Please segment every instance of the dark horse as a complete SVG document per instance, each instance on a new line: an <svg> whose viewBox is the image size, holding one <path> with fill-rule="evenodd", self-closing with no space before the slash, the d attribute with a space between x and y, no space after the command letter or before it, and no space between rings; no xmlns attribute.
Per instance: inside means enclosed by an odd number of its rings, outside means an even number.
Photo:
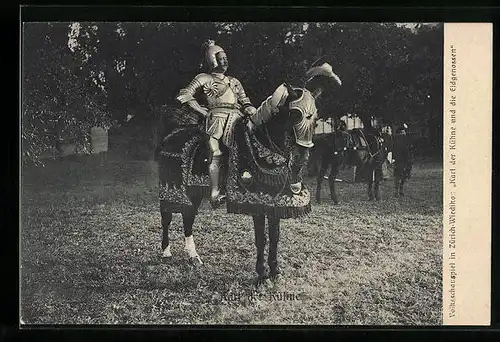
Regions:
<svg viewBox="0 0 500 342"><path fill-rule="evenodd" d="M295 99L290 95L281 109L261 125L249 132L244 118L235 128L235 145L225 151L227 156L225 174L223 181L227 199L227 211L231 213L251 215L253 219L257 252L256 269L259 283L268 278L276 279L280 273L278 262L277 251L280 232L280 218L298 218L310 212L310 195L303 183L297 192L291 185L301 184L303 170L307 163L309 149L296 144L293 125L304 120L305 114L295 109L290 109L289 102ZM197 124L189 124L170 129L160 139L157 151L159 170L161 219L163 230L162 248L164 257L171 257L168 233L173 213L181 213L183 218L185 241L185 250L194 263L202 263L194 245L192 227L200 205L203 199L209 198L208 155L202 126ZM268 220L269 234L268 273L264 263L264 250L266 245L265 226L266 215ZM309 90L303 88L293 88L296 99Z"/></svg>
<svg viewBox="0 0 500 342"><path fill-rule="evenodd" d="M345 130L337 129L332 133L314 143L317 150L320 165L317 177L316 201L321 203L321 187L323 179L329 167L330 169L330 174L328 178L331 198L335 205L339 203L338 197L336 193L335 181L339 172L343 166L354 166L356 169L355 182L364 182L367 184L369 200L380 200L380 182L387 177L386 160L388 153L392 151L392 139L390 135L379 132L373 129L369 134L366 130L360 129Z"/></svg>

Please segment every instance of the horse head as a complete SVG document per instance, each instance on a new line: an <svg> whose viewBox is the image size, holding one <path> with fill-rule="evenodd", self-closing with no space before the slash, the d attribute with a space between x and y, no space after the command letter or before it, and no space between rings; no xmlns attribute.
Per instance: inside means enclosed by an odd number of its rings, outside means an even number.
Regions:
<svg viewBox="0 0 500 342"><path fill-rule="evenodd" d="M261 141L267 141L270 147L288 159L287 163L290 171L290 184L297 184L298 191L300 191L299 186L302 180L302 172L307 163L309 156L309 149L313 146L312 137L317 114L315 104L315 99L307 89L298 87L293 87L287 84L283 83L258 107L256 113L249 118L253 133L261 138Z"/></svg>
<svg viewBox="0 0 500 342"><path fill-rule="evenodd" d="M300 192L303 172L307 165L311 148L314 146L313 137L318 115L316 100L320 95L325 82L321 82L321 78L333 79L340 85L340 79L333 72L329 64L325 63L321 66L311 68L306 74L307 79L303 87L292 86L286 82L280 85L259 107L256 112L250 119L253 125L260 126L266 133L269 140L285 154L289 155L290 183L293 192ZM319 82L317 76L321 76Z"/></svg>

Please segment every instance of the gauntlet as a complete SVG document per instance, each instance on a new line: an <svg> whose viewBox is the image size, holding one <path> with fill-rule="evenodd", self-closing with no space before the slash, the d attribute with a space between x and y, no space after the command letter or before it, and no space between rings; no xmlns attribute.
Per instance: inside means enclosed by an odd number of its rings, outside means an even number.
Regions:
<svg viewBox="0 0 500 342"><path fill-rule="evenodd" d="M245 107L243 111L246 116L251 116L255 114L256 113L256 109L255 107L250 105L250 106Z"/></svg>

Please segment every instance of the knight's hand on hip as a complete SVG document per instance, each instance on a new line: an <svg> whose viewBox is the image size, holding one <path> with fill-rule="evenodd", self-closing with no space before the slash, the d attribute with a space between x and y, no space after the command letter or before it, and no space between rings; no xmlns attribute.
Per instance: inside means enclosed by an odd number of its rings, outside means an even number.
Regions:
<svg viewBox="0 0 500 342"><path fill-rule="evenodd" d="M200 106L198 102L194 100L188 102L188 105L194 110L205 117L207 117L209 113L207 108Z"/></svg>

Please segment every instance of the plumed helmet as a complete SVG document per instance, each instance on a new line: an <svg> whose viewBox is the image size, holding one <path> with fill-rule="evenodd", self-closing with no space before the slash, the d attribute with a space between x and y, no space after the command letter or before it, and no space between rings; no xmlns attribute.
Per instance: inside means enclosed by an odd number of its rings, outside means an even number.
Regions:
<svg viewBox="0 0 500 342"><path fill-rule="evenodd" d="M307 70L304 76L304 87L308 88L309 90L313 90L316 94L320 94L322 92L316 92L316 90L320 90L322 88L331 86L332 81L341 87L342 82L339 76L334 73L332 67L329 63L321 61L320 64L317 60L309 70ZM315 97L318 95L314 95Z"/></svg>
<svg viewBox="0 0 500 342"><path fill-rule="evenodd" d="M339 76L335 74L331 65L326 61L325 55L316 60L307 71L305 74L305 84L311 81L317 77L320 78L332 79L340 86L342 85L342 81L340 80Z"/></svg>
<svg viewBox="0 0 500 342"><path fill-rule="evenodd" d="M338 75L336 75L333 71L332 66L328 63L324 63L318 66L314 66L312 67L306 72L305 77L305 83L309 82L314 78L318 76L323 76L325 77L334 79L335 81L338 85L342 85L342 83Z"/></svg>
<svg viewBox="0 0 500 342"><path fill-rule="evenodd" d="M216 58L216 54L224 51L220 46L216 45L214 40L207 40L203 45L203 46L205 50L205 61L210 69L215 69L218 65Z"/></svg>

